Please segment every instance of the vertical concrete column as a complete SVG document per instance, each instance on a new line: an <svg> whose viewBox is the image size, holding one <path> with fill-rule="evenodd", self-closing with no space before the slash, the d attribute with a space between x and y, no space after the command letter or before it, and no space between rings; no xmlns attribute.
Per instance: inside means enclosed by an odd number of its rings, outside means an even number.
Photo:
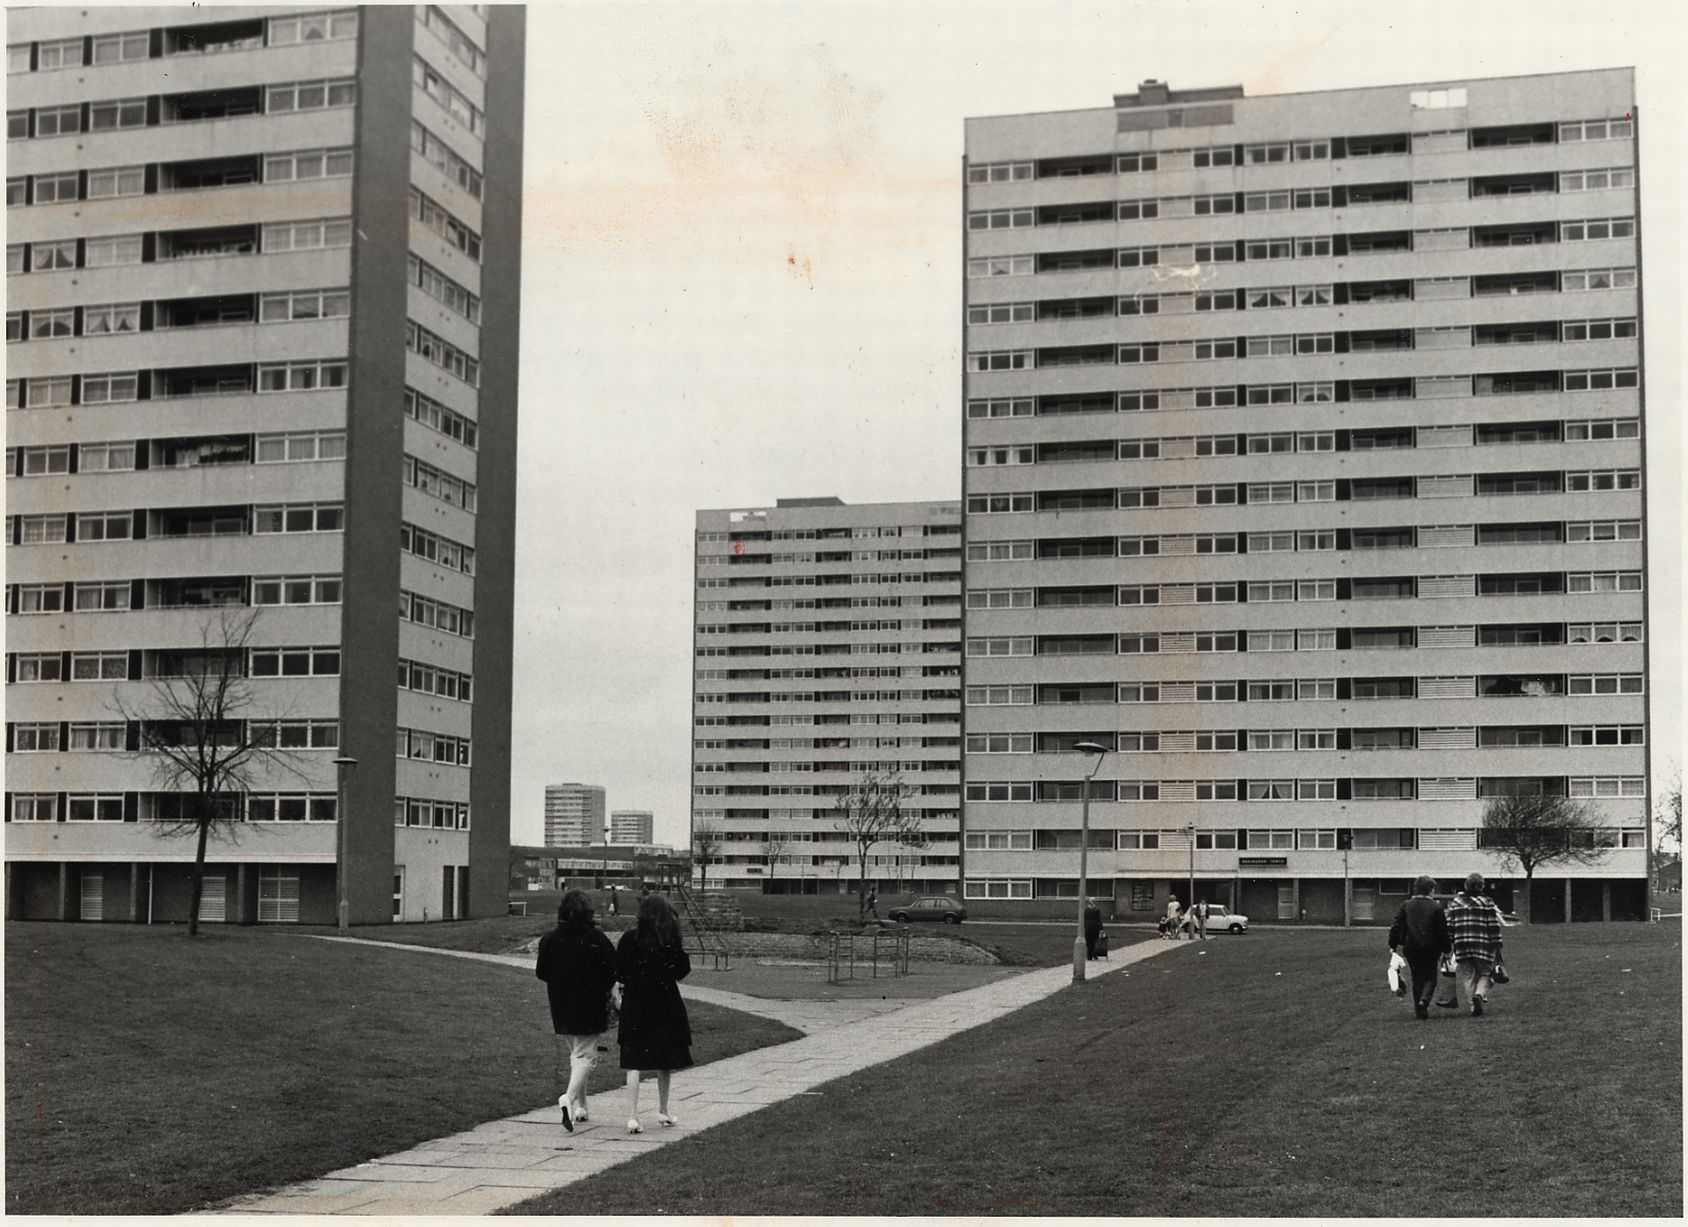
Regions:
<svg viewBox="0 0 1688 1227"><path fill-rule="evenodd" d="M58 890L57 919L62 922L69 919L68 909L69 891L69 865L62 861L58 863Z"/></svg>
<svg viewBox="0 0 1688 1227"><path fill-rule="evenodd" d="M6 919L11 920L17 918L16 891L14 877L14 865L8 861L5 865L4 885L6 898Z"/></svg>
<svg viewBox="0 0 1688 1227"><path fill-rule="evenodd" d="M1563 917L1564 922L1568 924L1572 922L1573 916L1573 881L1567 877L1563 882L1563 896L1564 900Z"/></svg>
<svg viewBox="0 0 1688 1227"><path fill-rule="evenodd" d="M1602 920L1608 922L1612 920L1611 882L1607 881L1602 881Z"/></svg>
<svg viewBox="0 0 1688 1227"><path fill-rule="evenodd" d="M233 919L236 924L248 924L247 894L249 887L249 866L244 862L237 865Z"/></svg>
<svg viewBox="0 0 1688 1227"><path fill-rule="evenodd" d="M1294 877L1292 881L1292 920L1299 921L1302 915L1300 882L1299 877Z"/></svg>
<svg viewBox="0 0 1688 1227"><path fill-rule="evenodd" d="M129 917L129 922L138 924L142 922L140 907L140 863L130 863Z"/></svg>

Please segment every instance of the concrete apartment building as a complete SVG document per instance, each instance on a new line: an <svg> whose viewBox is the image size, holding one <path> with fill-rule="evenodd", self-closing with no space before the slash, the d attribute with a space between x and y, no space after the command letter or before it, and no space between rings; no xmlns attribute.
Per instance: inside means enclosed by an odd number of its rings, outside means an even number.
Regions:
<svg viewBox="0 0 1688 1227"><path fill-rule="evenodd" d="M614 844L654 845L654 813L648 810L619 810L609 813L609 843Z"/></svg>
<svg viewBox="0 0 1688 1227"><path fill-rule="evenodd" d="M570 782L545 786L545 844L552 846L580 846L603 843L606 837L606 790L600 786Z"/></svg>
<svg viewBox="0 0 1688 1227"><path fill-rule="evenodd" d="M911 793L902 805L918 812L928 846L877 845L869 855L868 875L886 890L957 890L960 630L960 507L952 501L849 505L836 498L798 498L761 508L699 511L696 522L695 664L692 823L716 831L720 845L707 870L710 884L787 893L824 893L854 890L858 872L855 848L838 834L834 804L869 773L898 774Z"/></svg>
<svg viewBox="0 0 1688 1227"><path fill-rule="evenodd" d="M1009 910L1066 912L1077 893L1083 777L1094 767L1090 885L1124 916L1153 914L1173 895L1231 902L1258 920L1342 920L1385 920L1413 875L1508 877L1479 831L1487 798L1513 792L1567 794L1597 807L1599 864L1545 870L1530 900L1535 918L1641 917L1645 912L1649 798L1639 227L1633 73L1611 70L1245 98L1240 87L1180 90L1153 81L1096 109L971 119L966 125L964 896ZM1107 746L1103 759L1073 750L1083 740Z"/></svg>
<svg viewBox="0 0 1688 1227"><path fill-rule="evenodd" d="M186 920L194 840L161 838L158 822L183 811L183 794L162 789L140 744L154 680L194 672L224 615L258 612L238 663L254 702L238 719L271 723L295 766L229 798L239 839L210 842L202 918L221 922L333 921L337 838L344 824L350 921L364 924L506 913L525 20L522 8L477 6L310 9L282 7L36 7L8 11L6 868L9 916L113 921ZM356 758L338 804L334 758ZM114 719L114 698L143 718Z"/></svg>

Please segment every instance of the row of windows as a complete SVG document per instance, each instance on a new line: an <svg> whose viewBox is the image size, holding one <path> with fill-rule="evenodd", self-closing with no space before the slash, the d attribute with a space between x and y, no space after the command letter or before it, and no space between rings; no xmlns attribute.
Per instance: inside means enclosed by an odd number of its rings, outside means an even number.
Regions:
<svg viewBox="0 0 1688 1227"><path fill-rule="evenodd" d="M1149 173L1158 171L1280 164L1296 162L1505 146L1524 143L1575 142L1632 138L1634 122L1627 117L1566 122L1525 129L1460 129L1348 138L1329 138L1169 149L1073 157L969 164L965 180L971 184L1014 182L1092 175ZM1467 90L1461 88L1412 92L1414 108L1465 107Z"/></svg>
<svg viewBox="0 0 1688 1227"><path fill-rule="evenodd" d="M349 365L344 358L310 360L210 368L180 372L169 371L149 372L131 371L52 376L6 381L7 409L33 409L215 395L264 394L345 389Z"/></svg>
<svg viewBox="0 0 1688 1227"><path fill-rule="evenodd" d="M285 16L212 26L185 25L155 31L144 30L25 43L8 44L8 73L56 71L87 66L103 66L179 54L202 54L357 38L359 23L356 8Z"/></svg>
<svg viewBox="0 0 1688 1227"><path fill-rule="evenodd" d="M7 180L7 208L142 195L150 192L347 177L353 173L353 151L347 147L271 153L251 162L251 166L225 170L205 179L195 175L180 176L176 182L159 182L167 177L153 173L155 169L143 164L12 177Z"/></svg>
<svg viewBox="0 0 1688 1227"><path fill-rule="evenodd" d="M451 54L478 76L485 77L485 53L462 29L448 18L439 6L425 5L415 7L416 20L439 36Z"/></svg>
<svg viewBox="0 0 1688 1227"><path fill-rule="evenodd" d="M473 449L478 447L478 426L474 420L445 406L407 386L404 393L404 409L406 416Z"/></svg>
<svg viewBox="0 0 1688 1227"><path fill-rule="evenodd" d="M478 263L481 259L482 241L479 234L458 219L448 210L415 188L409 190L411 217L443 239L451 246Z"/></svg>
<svg viewBox="0 0 1688 1227"><path fill-rule="evenodd" d="M981 755L1059 754L1075 752L1076 744L1092 742L1106 746L1109 753L1147 753L1372 751L1495 748L1601 748L1634 747L1646 744L1643 725L1570 726L1566 725L1349 728L1281 728L1197 731L1160 730L1153 732L1088 734L1065 732L972 734L965 739L965 753ZM1236 701L1238 683L1215 683L1212 688ZM1127 686L1120 689L1161 691L1162 683Z"/></svg>
<svg viewBox="0 0 1688 1227"><path fill-rule="evenodd" d="M409 277L420 289L472 323L478 324L480 320L481 301L479 297L414 254L407 255Z"/></svg>
<svg viewBox="0 0 1688 1227"><path fill-rule="evenodd" d="M234 577L227 576L97 581L70 581L8 585L6 611L20 616L138 609L211 608L274 605L339 604L342 598L342 583L339 575Z"/></svg>
<svg viewBox="0 0 1688 1227"><path fill-rule="evenodd" d="M447 569L473 575L475 563L475 552L473 548L432 532L401 522L400 539L402 551L435 563Z"/></svg>
<svg viewBox="0 0 1688 1227"><path fill-rule="evenodd" d="M470 830L470 808L468 803L399 796L395 798L394 811L395 826L403 827L460 830Z"/></svg>
<svg viewBox="0 0 1688 1227"><path fill-rule="evenodd" d="M144 262L335 248L350 245L351 224L348 218L328 218L269 223L258 226L107 236L98 238L53 240L7 245L7 269L8 275L140 264Z"/></svg>
<svg viewBox="0 0 1688 1227"><path fill-rule="evenodd" d="M478 387L480 368L478 360L432 332L411 321L406 320L406 347L428 361L472 387Z"/></svg>
<svg viewBox="0 0 1688 1227"><path fill-rule="evenodd" d="M483 179L481 174L465 159L419 121L413 120L411 130L411 146L414 151L477 200L483 197Z"/></svg>
<svg viewBox="0 0 1688 1227"><path fill-rule="evenodd" d="M473 638L473 611L401 589L399 596L399 615L401 620L436 629L443 633L466 638Z"/></svg>
<svg viewBox="0 0 1688 1227"><path fill-rule="evenodd" d="M150 670L128 651L102 651L94 652L36 652L12 654L9 660L9 681L19 683L39 683L128 680L181 676L172 668L200 667L219 668L217 660L207 665L198 658L181 663L174 657L161 657ZM246 654L244 675L256 678L271 677L339 676L341 655L338 647L266 647L250 649Z"/></svg>
<svg viewBox="0 0 1688 1227"><path fill-rule="evenodd" d="M150 801L148 819L160 822L180 822L187 807L186 793L139 797L131 793L89 794L13 793L7 816L11 822L120 822L140 820L140 803L131 808L125 798ZM250 793L222 799L221 816L237 821L258 822L335 822L337 801L334 793Z"/></svg>
<svg viewBox="0 0 1688 1227"><path fill-rule="evenodd" d="M42 445L7 449L7 477L24 477L130 471L140 468L194 467L211 463L282 463L343 459L346 445L344 430L326 430L277 433L252 436L216 436L204 439L133 440Z"/></svg>
<svg viewBox="0 0 1688 1227"><path fill-rule="evenodd" d="M1122 683L1056 683L966 687L965 702L968 706L1069 705L1193 701L1289 702L1431 698L1484 698L1641 695L1645 692L1642 674L1523 674L1417 678L1409 676L1351 678L1319 677L1252 681Z"/></svg>
<svg viewBox="0 0 1688 1227"><path fill-rule="evenodd" d="M398 757L467 767L471 765L470 739L422 730L399 727L396 731L396 752Z"/></svg>
<svg viewBox="0 0 1688 1227"><path fill-rule="evenodd" d="M402 479L404 484L449 504L470 512L476 512L478 502L476 485L429 465L407 453L404 458Z"/></svg>
<svg viewBox="0 0 1688 1227"><path fill-rule="evenodd" d="M8 724L7 750L14 753L139 751L142 739L140 726L123 721L97 722L20 722ZM245 721L243 727L230 727L226 734L237 744L243 735L255 744L273 746L286 750L337 749L339 745L339 725L337 720L288 719L276 721Z"/></svg>
<svg viewBox="0 0 1688 1227"><path fill-rule="evenodd" d="M401 658L398 664L398 687L402 689L465 702L472 702L472 675L418 661Z"/></svg>
<svg viewBox="0 0 1688 1227"><path fill-rule="evenodd" d="M8 139L44 138L137 128L164 123L191 122L253 114L275 114L353 106L356 102L356 79L342 78L272 84L258 90L226 94L209 99L200 94L126 98L8 111Z"/></svg>
<svg viewBox="0 0 1688 1227"><path fill-rule="evenodd" d="M1090 781L1090 800L1131 803L1193 801L1236 801L1261 802L1377 800L1458 801L1522 795L1556 795L1582 799L1639 798L1645 796L1645 782L1643 776L1557 777L1370 778L1362 777L1216 779L1185 781ZM1082 781L979 781L966 784L963 799L970 803L1068 802L1081 800L1086 790Z"/></svg>
<svg viewBox="0 0 1688 1227"><path fill-rule="evenodd" d="M282 504L247 507L170 509L155 513L118 511L7 516L6 527L11 545L52 544L140 539L146 535L163 539L188 537L335 532L343 531L343 505L335 504Z"/></svg>
<svg viewBox="0 0 1688 1227"><path fill-rule="evenodd" d="M1379 204L1440 203L1502 195L1538 194L1559 192L1562 180L1549 172L1539 174L1410 181L1406 180L1251 191L1062 203L971 211L967 216L967 229L976 231L1198 217L1356 207ZM1626 168L1594 168L1608 186L1634 187L1634 172ZM1578 190L1586 190L1588 170L1570 172Z"/></svg>
<svg viewBox="0 0 1688 1227"><path fill-rule="evenodd" d="M422 57L418 55L413 58L413 83L443 108L446 113L465 127L469 133L485 139L485 113Z"/></svg>
<svg viewBox="0 0 1688 1227"><path fill-rule="evenodd" d="M93 304L75 307L43 308L7 313L7 342L80 336L117 335L182 327L202 327L220 324L280 323L342 318L349 315L349 291L342 289L294 291L231 299L212 300L213 307L206 312L179 319L147 302Z"/></svg>

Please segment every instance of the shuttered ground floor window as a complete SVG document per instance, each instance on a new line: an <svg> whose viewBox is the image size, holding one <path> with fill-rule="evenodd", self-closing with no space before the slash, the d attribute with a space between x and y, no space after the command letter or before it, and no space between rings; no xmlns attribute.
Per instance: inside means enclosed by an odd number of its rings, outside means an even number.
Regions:
<svg viewBox="0 0 1688 1227"><path fill-rule="evenodd" d="M206 873L203 879L198 920L202 922L224 922L227 918L227 877L222 874Z"/></svg>
<svg viewBox="0 0 1688 1227"><path fill-rule="evenodd" d="M299 919L300 895L300 878L297 869L261 867L258 873L258 922L297 923Z"/></svg>
<svg viewBox="0 0 1688 1227"><path fill-rule="evenodd" d="M91 872L85 871L80 876L80 900L79 917L85 921L103 921L103 874L98 871Z"/></svg>

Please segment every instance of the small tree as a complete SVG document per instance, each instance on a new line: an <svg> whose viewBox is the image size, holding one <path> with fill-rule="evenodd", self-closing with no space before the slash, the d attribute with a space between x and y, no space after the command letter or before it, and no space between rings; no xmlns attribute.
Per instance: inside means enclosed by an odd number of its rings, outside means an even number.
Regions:
<svg viewBox="0 0 1688 1227"><path fill-rule="evenodd" d="M247 678L247 660L259 611L230 609L201 623L199 650L176 656L149 680L142 698L130 699L119 690L110 701L115 713L139 728L139 754L151 760L154 779L161 791L181 794L181 805L160 815L158 832L171 837L195 836L196 848L192 874L188 935L197 937L208 839L214 835L235 842L243 829L241 795L279 768L304 780L295 755L278 744L276 723L284 714L254 717L255 697Z"/></svg>
<svg viewBox="0 0 1688 1227"><path fill-rule="evenodd" d="M705 820L693 822L692 841L694 860L700 868L699 889L701 893L706 887L708 866L712 860L719 860L719 851L721 843L720 831L712 821Z"/></svg>
<svg viewBox="0 0 1688 1227"><path fill-rule="evenodd" d="M1539 869L1556 864L1593 864L1605 857L1607 849L1599 844L1595 834L1600 825L1598 813L1590 805L1561 796L1520 795L1490 798L1483 813L1483 845L1498 854L1504 868L1521 870L1525 878L1521 915L1529 921L1529 900L1534 873Z"/></svg>
<svg viewBox="0 0 1688 1227"><path fill-rule="evenodd" d="M784 852L789 842L782 834L771 831L763 839L763 851L767 871L765 881L765 892L767 883L771 883L775 876L775 867L778 859Z"/></svg>
<svg viewBox="0 0 1688 1227"><path fill-rule="evenodd" d="M1680 769L1674 769L1665 788L1656 796L1654 815L1657 835L1655 853L1666 840L1675 845L1680 853L1682 837L1682 785Z"/></svg>
<svg viewBox="0 0 1688 1227"><path fill-rule="evenodd" d="M927 842L917 815L904 811L901 803L913 793L896 771L883 775L871 771L865 773L854 789L842 793L833 806L836 828L854 847L858 865L858 916L865 914L868 854L874 845L888 840L913 848L925 847Z"/></svg>

